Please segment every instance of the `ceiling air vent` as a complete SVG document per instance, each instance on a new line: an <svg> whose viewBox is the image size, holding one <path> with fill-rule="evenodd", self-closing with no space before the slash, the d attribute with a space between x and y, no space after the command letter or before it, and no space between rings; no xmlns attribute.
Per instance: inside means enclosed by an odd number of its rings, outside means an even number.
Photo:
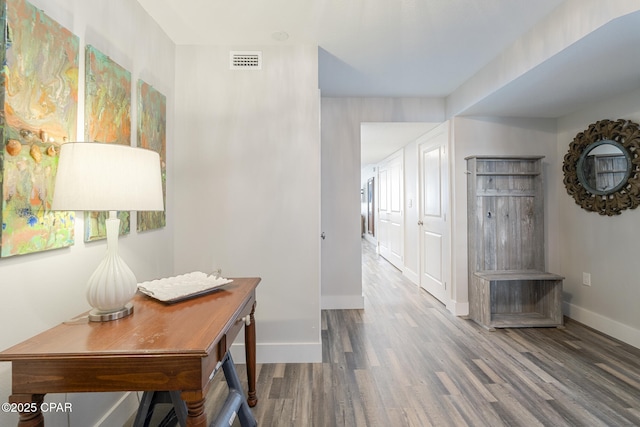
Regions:
<svg viewBox="0 0 640 427"><path fill-rule="evenodd" d="M230 69L258 70L262 68L262 51L230 51Z"/></svg>

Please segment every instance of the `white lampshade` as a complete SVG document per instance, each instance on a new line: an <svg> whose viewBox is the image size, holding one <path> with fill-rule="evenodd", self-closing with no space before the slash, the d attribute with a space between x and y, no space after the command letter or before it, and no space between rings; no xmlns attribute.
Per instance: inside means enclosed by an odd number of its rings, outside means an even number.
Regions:
<svg viewBox="0 0 640 427"><path fill-rule="evenodd" d="M94 309L89 313L89 320L96 321L114 320L127 316L133 312L133 307L130 301L137 291L137 281L135 275L118 254L118 234L120 221L116 215L116 211L132 210L141 211L160 211L164 209L160 162L160 156L154 151L116 144L76 142L63 144L61 147L52 206L52 210L97 211L109 211L109 217L106 221L107 249L105 256L87 282L87 300Z"/></svg>
<svg viewBox="0 0 640 427"><path fill-rule="evenodd" d="M160 162L159 154L150 150L115 144L82 142L64 143L61 147L52 206L52 210L95 211L124 211L128 210L145 211L164 211Z"/></svg>

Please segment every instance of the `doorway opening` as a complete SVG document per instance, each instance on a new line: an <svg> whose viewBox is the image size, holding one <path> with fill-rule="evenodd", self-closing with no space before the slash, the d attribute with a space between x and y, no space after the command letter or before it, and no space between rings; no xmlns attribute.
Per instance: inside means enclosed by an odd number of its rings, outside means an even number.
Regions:
<svg viewBox="0 0 640 427"><path fill-rule="evenodd" d="M418 163L417 140L440 124L429 122L363 122L360 129L361 145L361 184L362 204L361 209L362 237L373 244L377 253L417 283L418 279L418 233L415 227L418 220L418 198L417 177Z"/></svg>

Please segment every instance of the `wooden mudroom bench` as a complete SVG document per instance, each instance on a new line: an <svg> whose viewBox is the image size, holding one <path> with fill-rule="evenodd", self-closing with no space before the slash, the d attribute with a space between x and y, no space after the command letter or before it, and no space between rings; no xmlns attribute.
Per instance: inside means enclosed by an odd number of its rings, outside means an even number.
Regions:
<svg viewBox="0 0 640 427"><path fill-rule="evenodd" d="M468 170L468 236L470 317L490 331L496 328L562 326L562 289L563 277L545 271L544 212L541 156L472 156L466 158Z"/></svg>

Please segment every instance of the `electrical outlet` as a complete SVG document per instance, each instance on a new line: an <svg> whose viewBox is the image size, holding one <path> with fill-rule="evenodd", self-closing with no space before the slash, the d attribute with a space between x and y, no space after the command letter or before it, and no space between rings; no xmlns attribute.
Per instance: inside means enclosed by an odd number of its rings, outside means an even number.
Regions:
<svg viewBox="0 0 640 427"><path fill-rule="evenodd" d="M583 282L582 280L583 285L587 286L591 286L591 274L589 273L583 272Z"/></svg>

